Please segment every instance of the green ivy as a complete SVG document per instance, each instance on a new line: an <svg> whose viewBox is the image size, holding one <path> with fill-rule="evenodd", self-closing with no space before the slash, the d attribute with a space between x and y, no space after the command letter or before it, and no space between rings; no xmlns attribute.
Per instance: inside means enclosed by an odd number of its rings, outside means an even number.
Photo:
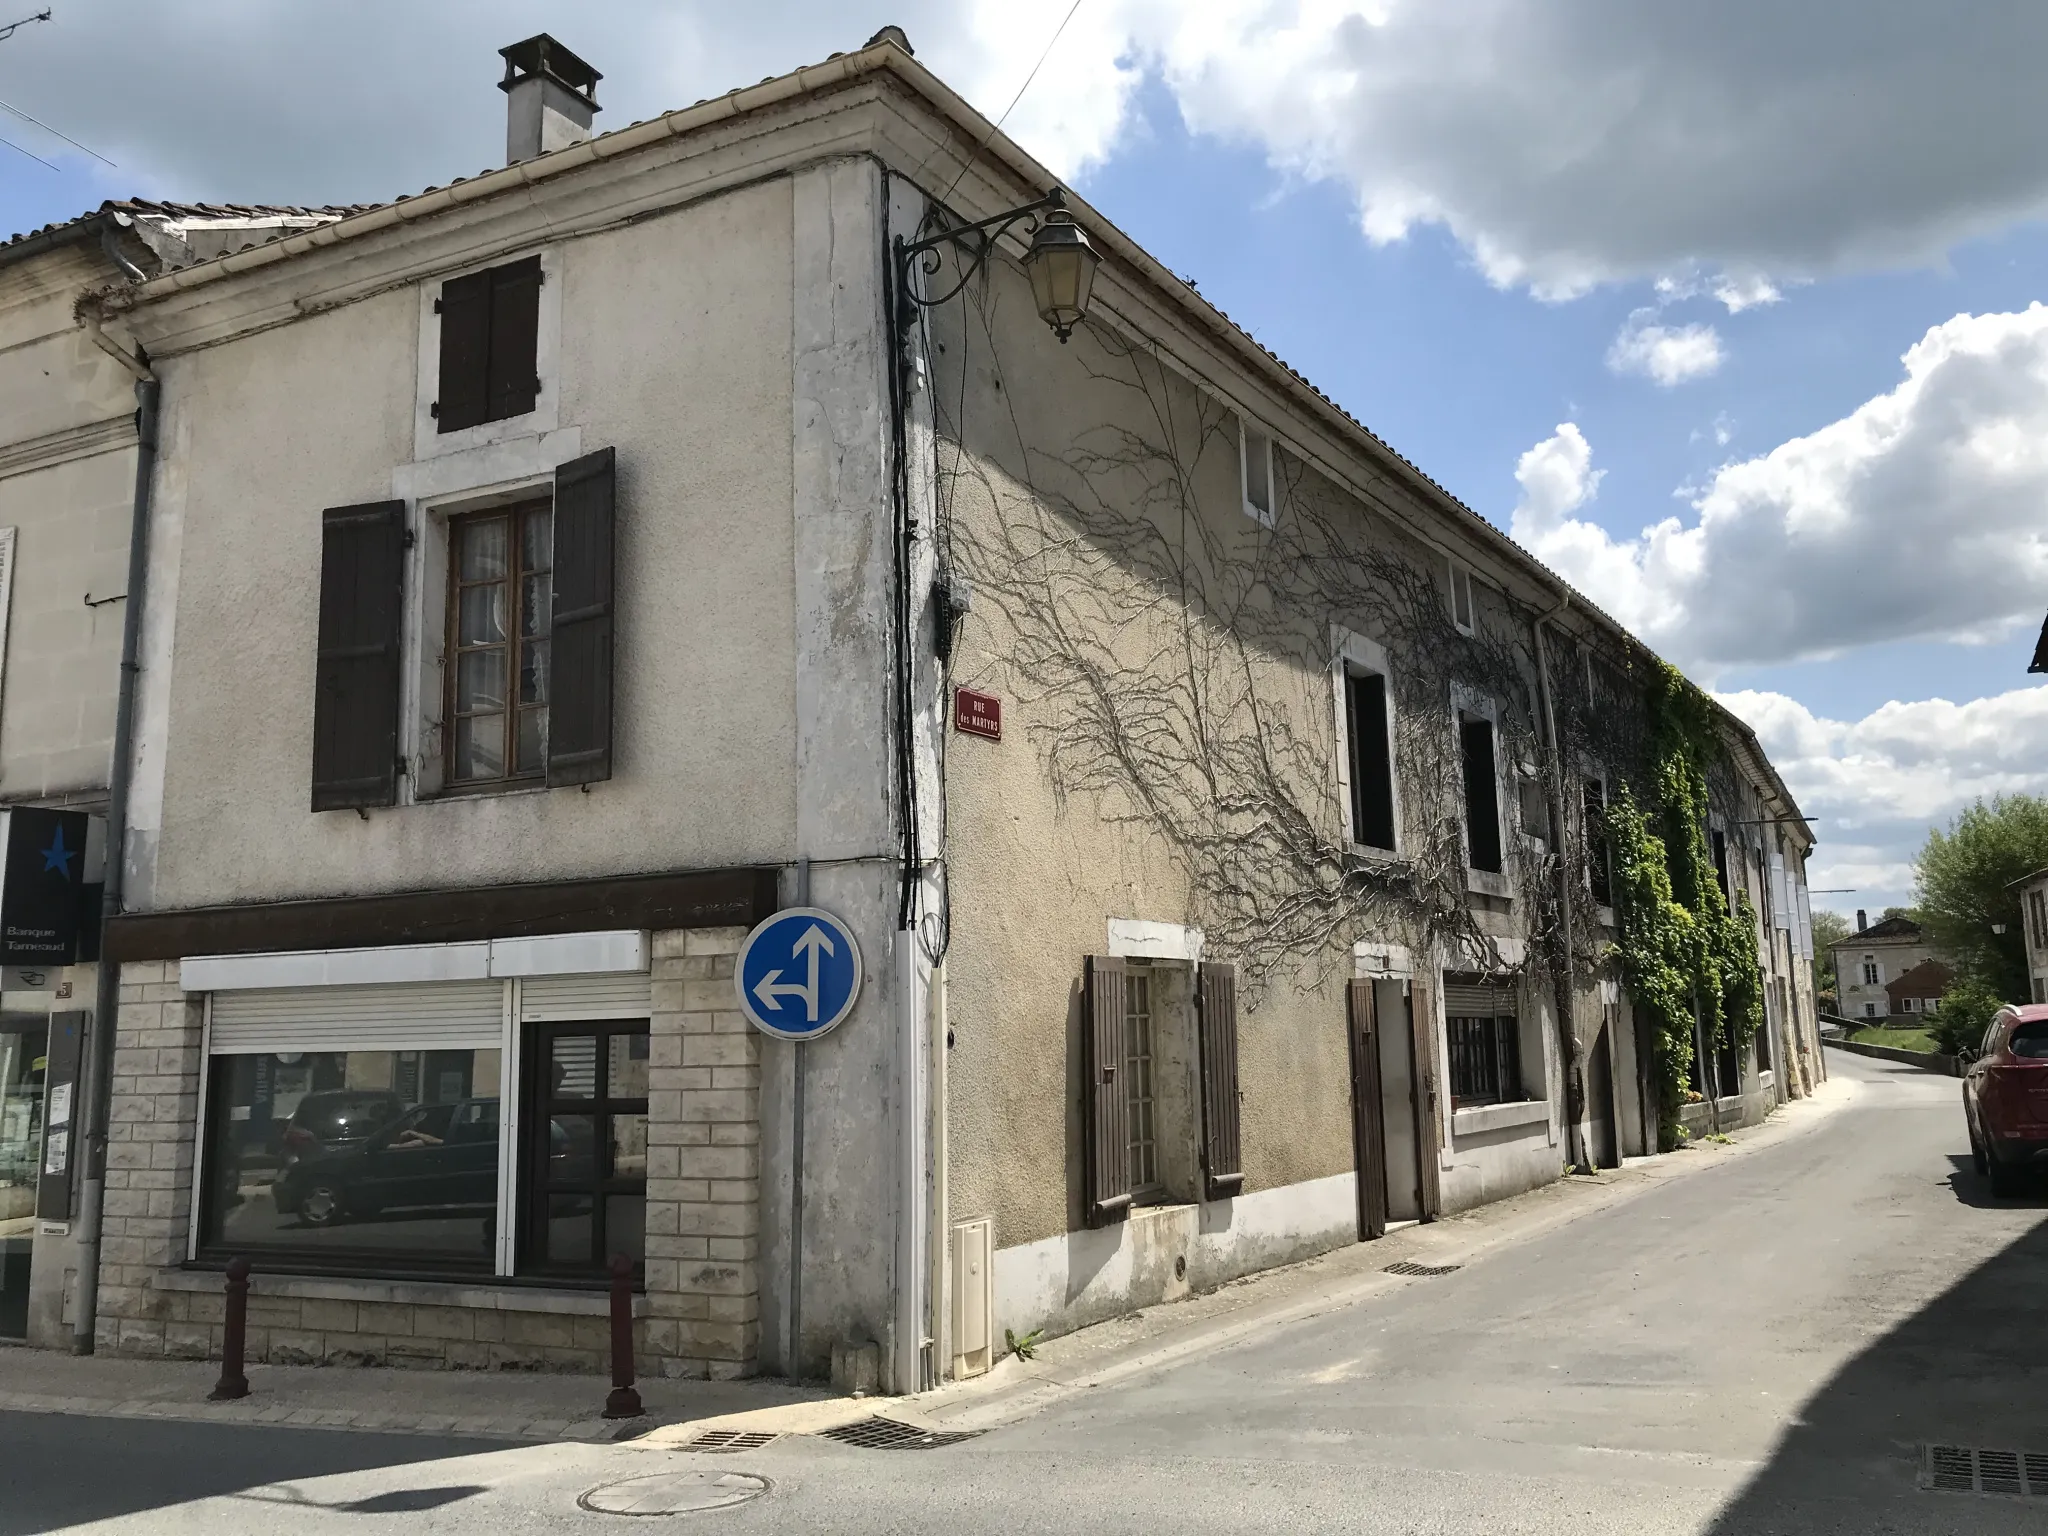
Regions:
<svg viewBox="0 0 2048 1536"><path fill-rule="evenodd" d="M1617 951L1633 1004L1651 1023L1660 1106L1659 1145L1668 1151L1685 1140L1679 1117L1687 1096L1694 1054L1694 1009L1697 1004L1704 1040L1750 1046L1763 1017L1755 914L1745 891L1731 912L1722 894L1707 835L1707 765L1722 748L1711 705L1676 669L1660 664L1649 689L1652 807L1646 810L1625 785L1607 812L1607 828L1618 876L1620 939Z"/></svg>

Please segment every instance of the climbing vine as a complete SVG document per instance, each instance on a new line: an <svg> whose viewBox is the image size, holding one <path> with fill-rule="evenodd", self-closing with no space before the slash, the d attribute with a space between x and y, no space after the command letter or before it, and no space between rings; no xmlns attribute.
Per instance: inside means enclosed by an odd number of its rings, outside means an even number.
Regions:
<svg viewBox="0 0 2048 1536"><path fill-rule="evenodd" d="M1636 1008L1648 1016L1655 1048L1660 1114L1660 1145L1668 1150L1685 1138L1679 1122L1694 1064L1696 1015L1699 1040L1749 1047L1762 1020L1756 916L1745 891L1729 905L1707 836L1708 777L1723 751L1709 700L1674 668L1654 662L1647 691L1653 804L1647 808L1624 786L1607 812L1621 903L1618 955Z"/></svg>

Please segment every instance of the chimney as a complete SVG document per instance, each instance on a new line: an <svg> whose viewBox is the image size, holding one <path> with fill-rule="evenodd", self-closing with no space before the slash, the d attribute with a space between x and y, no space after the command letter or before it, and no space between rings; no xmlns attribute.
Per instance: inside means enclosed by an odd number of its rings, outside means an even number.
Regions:
<svg viewBox="0 0 2048 1536"><path fill-rule="evenodd" d="M540 34L500 50L507 69L501 88L508 96L507 161L512 165L587 140L591 135L591 123L598 106L594 92L602 75L548 34Z"/></svg>
<svg viewBox="0 0 2048 1536"><path fill-rule="evenodd" d="M1860 933L1867 929L1867 918L1865 909L1858 909L1856 913L1856 930Z"/></svg>

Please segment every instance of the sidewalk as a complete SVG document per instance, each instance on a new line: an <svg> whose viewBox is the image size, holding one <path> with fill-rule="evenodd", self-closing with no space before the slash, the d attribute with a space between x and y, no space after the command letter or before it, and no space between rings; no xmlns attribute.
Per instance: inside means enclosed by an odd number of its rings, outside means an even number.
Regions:
<svg viewBox="0 0 2048 1536"><path fill-rule="evenodd" d="M675 1450L713 1427L809 1434L876 1413L931 1428L990 1428L1026 1417L1069 1395L1173 1365L1277 1325L1306 1319L1415 1281L1385 1272L1392 1265L1459 1265L1750 1152L1807 1133L1856 1096L1857 1083L1840 1077L1822 1084L1814 1098L1785 1105L1764 1125L1663 1157L1630 1159L1622 1169L1566 1179L1524 1195L1426 1225L1407 1224L1378 1242L1355 1244L1297 1265L1261 1272L1181 1303L1151 1309L1046 1342L1029 1362L1010 1355L982 1377L909 1398L854 1399L777 1380L722 1382L651 1380L638 1384L648 1416L622 1422L600 1418L609 1383L599 1376L325 1367L249 1367L250 1396L233 1404L207 1402L219 1364L68 1355L0 1346L0 1411L139 1417L477 1437L500 1441L625 1441L652 1450Z"/></svg>

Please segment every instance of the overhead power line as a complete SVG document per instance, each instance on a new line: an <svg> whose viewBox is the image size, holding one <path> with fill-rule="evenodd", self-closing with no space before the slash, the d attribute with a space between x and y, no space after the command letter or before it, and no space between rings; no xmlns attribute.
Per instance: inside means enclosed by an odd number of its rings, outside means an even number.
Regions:
<svg viewBox="0 0 2048 1536"><path fill-rule="evenodd" d="M0 137L0 145L13 149L22 154L55 171L60 170L57 166L10 140Z"/></svg>
<svg viewBox="0 0 2048 1536"><path fill-rule="evenodd" d="M112 168L118 168L114 162L64 133L19 108L0 99L0 109L24 120L62 140Z"/></svg>

